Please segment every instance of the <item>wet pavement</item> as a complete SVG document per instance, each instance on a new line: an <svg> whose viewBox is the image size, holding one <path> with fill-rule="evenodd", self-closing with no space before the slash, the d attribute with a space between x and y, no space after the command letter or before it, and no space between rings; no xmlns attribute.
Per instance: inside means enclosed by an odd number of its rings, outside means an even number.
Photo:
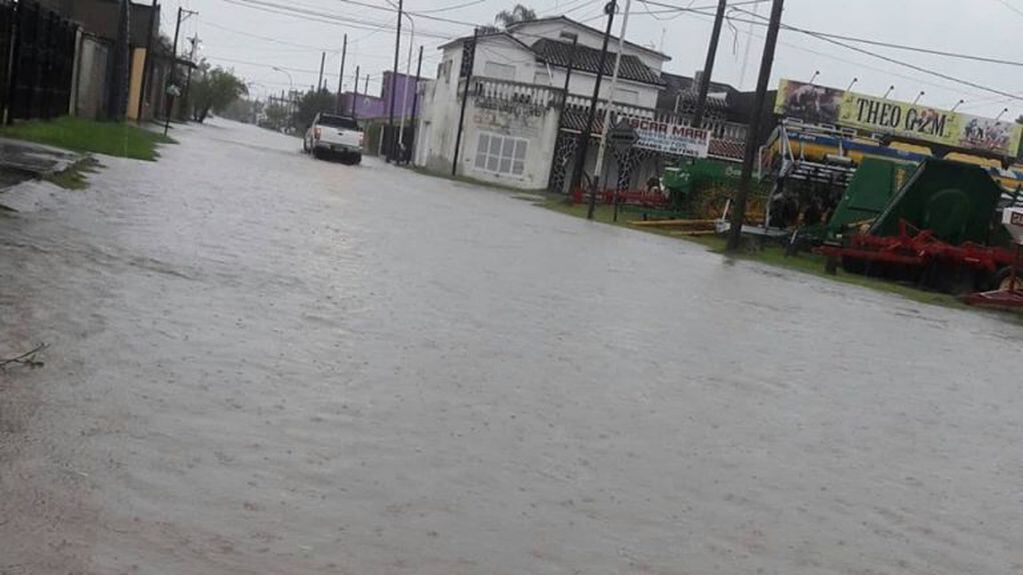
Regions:
<svg viewBox="0 0 1023 575"><path fill-rule="evenodd" d="M0 371L0 573L431 573L634 573L895 574L1023 573L1023 401L1018 378L1023 326L993 315L933 307L820 279L721 258L693 244L568 218L498 192L413 174L368 159L362 167L317 162L298 154L298 140L226 122L180 130L158 164L107 158L89 190L54 193L48 205L28 213L0 213L0 358L49 342L42 368Z"/></svg>

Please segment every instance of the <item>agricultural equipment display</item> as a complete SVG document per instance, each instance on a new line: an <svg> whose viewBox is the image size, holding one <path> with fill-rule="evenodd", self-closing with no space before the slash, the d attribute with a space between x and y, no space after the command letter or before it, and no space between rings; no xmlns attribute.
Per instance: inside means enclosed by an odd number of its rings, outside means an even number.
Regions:
<svg viewBox="0 0 1023 575"><path fill-rule="evenodd" d="M997 241L999 235L993 224L1003 189L979 166L943 160L928 159L919 166L907 183L894 194L865 231L840 232L835 234L836 240L825 244L817 250L828 258L827 270L833 274L840 263L847 272L879 274L912 280L947 291L968 291L1000 279L1015 262L1013 250ZM884 190L880 190L870 198L875 203L862 209L865 213L875 208Z"/></svg>
<svg viewBox="0 0 1023 575"><path fill-rule="evenodd" d="M882 213L894 194L906 183L916 166L894 161L875 158L864 158L851 181L824 227L825 234L822 240L838 240L847 229L855 229L861 225L869 224Z"/></svg>

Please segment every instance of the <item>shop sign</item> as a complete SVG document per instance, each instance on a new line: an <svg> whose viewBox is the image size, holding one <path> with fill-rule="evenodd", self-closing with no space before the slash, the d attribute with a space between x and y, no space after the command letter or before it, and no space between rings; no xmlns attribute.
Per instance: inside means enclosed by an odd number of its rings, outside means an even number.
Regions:
<svg viewBox="0 0 1023 575"><path fill-rule="evenodd" d="M633 147L682 156L704 158L708 156L709 151L710 135L709 131L679 124L668 123L640 117L626 116L628 122L636 134L636 141Z"/></svg>
<svg viewBox="0 0 1023 575"><path fill-rule="evenodd" d="M781 80L775 104L775 113L815 123L833 124L850 127L868 132L890 135L918 141L940 144L951 147L1015 157L1019 149L1022 126L1011 121L1002 121L909 103L873 97L868 95L789 80Z"/></svg>

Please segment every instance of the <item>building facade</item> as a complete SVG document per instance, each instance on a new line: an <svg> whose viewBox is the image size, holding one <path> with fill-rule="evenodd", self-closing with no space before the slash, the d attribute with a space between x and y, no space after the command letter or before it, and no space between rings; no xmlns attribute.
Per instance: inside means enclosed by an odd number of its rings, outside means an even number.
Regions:
<svg viewBox="0 0 1023 575"><path fill-rule="evenodd" d="M598 68L602 32L564 17L558 17L516 24L501 32L479 36L473 44L472 38L461 38L439 47L444 52L435 77L421 86L422 109L413 163L432 171L454 174L525 189L548 188L565 114L572 98L588 101L593 94ZM658 52L626 42L615 101L624 105L653 108L662 89L661 66L670 58ZM608 98L614 58L611 54L604 64L605 79L601 93ZM567 89L565 83L570 63L572 68ZM462 110L462 93L467 95L464 114ZM457 130L462 125L461 138Z"/></svg>
<svg viewBox="0 0 1023 575"><path fill-rule="evenodd" d="M742 161L754 95L720 83L711 83L701 130L692 129L699 79L664 72L661 67L670 59L662 53L625 41L611 116L613 123L632 125L638 140L629 147L607 147L600 174L595 174L598 145L608 102L618 40L612 37L594 123L587 140L580 137L586 127L598 70L603 32L564 17L555 17L516 24L503 31L473 38L461 38L439 47L443 53L434 78L421 84L422 106L413 162L433 172L463 176L519 188L569 192L582 141L587 141L582 173L595 176L604 188L641 188L652 177L692 156L735 162ZM763 132L769 134L774 116L769 108L761 112L771 118Z"/></svg>

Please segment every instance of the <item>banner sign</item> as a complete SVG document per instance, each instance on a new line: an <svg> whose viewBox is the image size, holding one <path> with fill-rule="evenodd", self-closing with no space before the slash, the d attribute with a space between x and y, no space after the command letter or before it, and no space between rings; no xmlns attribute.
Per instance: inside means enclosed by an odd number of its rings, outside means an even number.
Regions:
<svg viewBox="0 0 1023 575"><path fill-rule="evenodd" d="M811 122L841 125L869 132L940 144L955 148L981 151L1009 157L1016 157L1020 144L1023 127L1011 121L1001 121L908 103L878 98L863 94L782 79L775 104L775 113Z"/></svg>
<svg viewBox="0 0 1023 575"><path fill-rule="evenodd" d="M627 116L625 118L638 136L634 147L682 156L704 158L708 156L710 139L710 131L677 124L672 124L639 117Z"/></svg>

